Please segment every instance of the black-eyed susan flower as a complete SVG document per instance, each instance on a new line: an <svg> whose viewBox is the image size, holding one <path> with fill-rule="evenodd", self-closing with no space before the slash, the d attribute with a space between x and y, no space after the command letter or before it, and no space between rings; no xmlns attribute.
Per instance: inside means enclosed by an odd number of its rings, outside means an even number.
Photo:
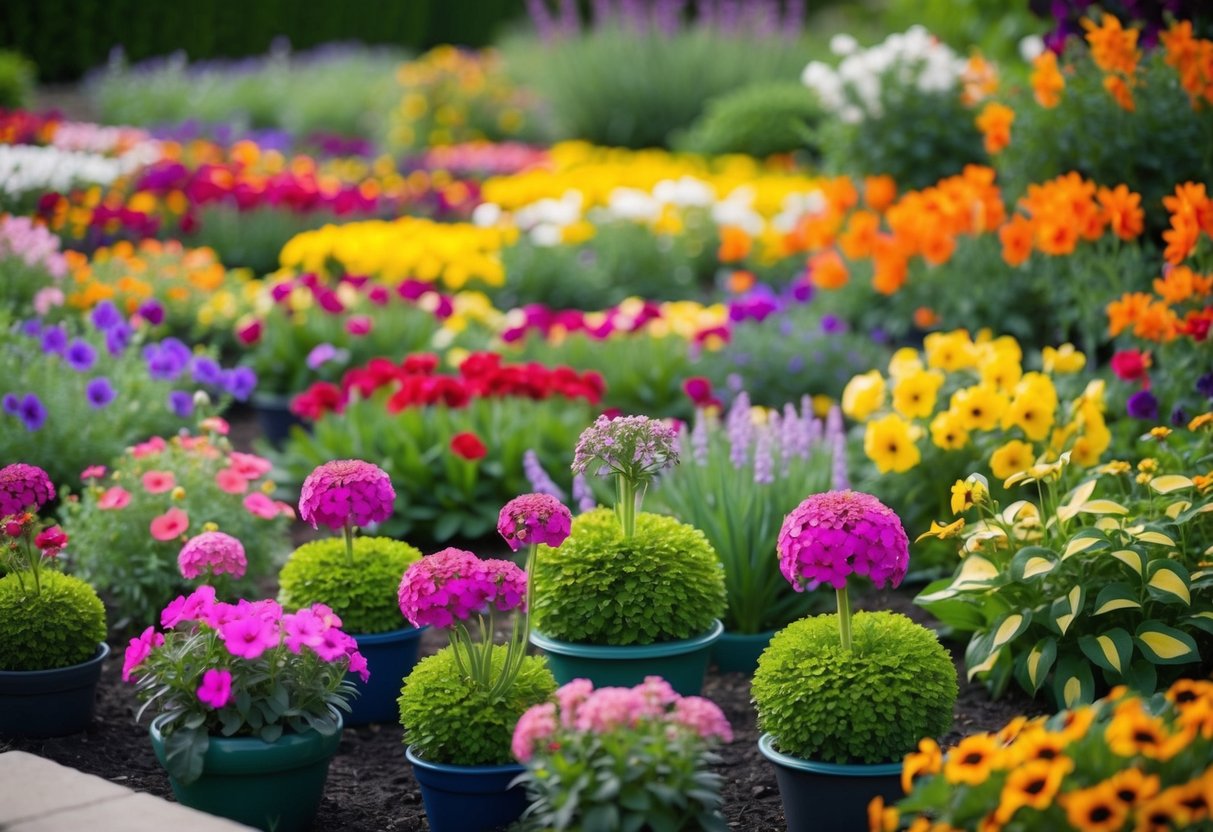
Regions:
<svg viewBox="0 0 1213 832"><path fill-rule="evenodd" d="M1066 812L1067 819L1072 827L1083 832L1117 832L1122 829L1130 811L1129 807L1117 798L1115 791L1106 782L1089 788L1078 790L1061 795L1058 800Z"/></svg>
<svg viewBox="0 0 1213 832"><path fill-rule="evenodd" d="M893 407L904 418L924 418L930 416L934 411L938 392L944 381L944 375L937 371L922 370L898 379L893 387Z"/></svg>
<svg viewBox="0 0 1213 832"><path fill-rule="evenodd" d="M1027 808L1042 812L1052 805L1064 778L1073 768L1073 762L1068 758L1063 757L1055 760L1035 760L1011 770L1003 787L995 816L1002 823L1009 821L1020 809Z"/></svg>
<svg viewBox="0 0 1213 832"><path fill-rule="evenodd" d="M1134 767L1116 773L1104 782L1119 801L1127 807L1131 808L1154 797L1159 792L1160 784L1158 776L1151 774L1147 775L1138 768Z"/></svg>
<svg viewBox="0 0 1213 832"><path fill-rule="evenodd" d="M925 738L919 741L918 750L907 754L903 762L901 781L902 788L907 794L911 791L915 778L937 774L942 770L943 762L942 752L937 742L931 738Z"/></svg>
<svg viewBox="0 0 1213 832"><path fill-rule="evenodd" d="M1039 441L1047 438L1055 422L1055 407L1048 402L1034 397L1029 393L1014 396L1002 418L1002 426L1004 430L1019 427L1030 440Z"/></svg>
<svg viewBox="0 0 1213 832"><path fill-rule="evenodd" d="M989 734L979 734L966 737L948 754L943 771L945 779L950 783L963 783L971 785L979 785L987 780L991 772L999 763L1003 750L997 740Z"/></svg>
<svg viewBox="0 0 1213 832"><path fill-rule="evenodd" d="M1190 812L1182 802L1183 793L1180 787L1172 787L1161 792L1141 805L1137 812L1137 822L1133 828L1134 832L1170 832L1184 828L1191 820Z"/></svg>
<svg viewBox="0 0 1213 832"><path fill-rule="evenodd" d="M1117 706L1105 734L1109 749L1117 755L1130 758L1140 756L1163 761L1171 758L1186 745L1186 737L1169 733L1162 720L1145 712L1139 699L1125 701Z"/></svg>
<svg viewBox="0 0 1213 832"><path fill-rule="evenodd" d="M1056 732L1067 744L1078 740L1086 734L1094 720L1095 716L1094 709L1087 707L1066 711L1061 720L1060 725Z"/></svg>
<svg viewBox="0 0 1213 832"><path fill-rule="evenodd" d="M1043 760L1050 761L1063 757L1068 741L1064 734L1046 731L1042 729L1035 729L1022 732L1013 745L1013 757L1020 762L1028 762L1036 760Z"/></svg>

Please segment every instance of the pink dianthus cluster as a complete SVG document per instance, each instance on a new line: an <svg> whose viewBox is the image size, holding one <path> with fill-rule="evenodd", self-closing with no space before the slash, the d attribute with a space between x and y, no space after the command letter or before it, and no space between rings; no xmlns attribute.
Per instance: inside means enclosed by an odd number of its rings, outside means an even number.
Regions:
<svg viewBox="0 0 1213 832"><path fill-rule="evenodd" d="M869 577L876 587L898 586L906 573L908 565L908 538L897 514L871 495L847 490L827 492L810 496L784 518L777 545L781 571L798 592L825 583L837 589L845 587L848 575L855 574Z"/></svg>
<svg viewBox="0 0 1213 832"><path fill-rule="evenodd" d="M500 511L497 529L513 551L530 544L545 544L552 547L559 547L570 534L572 518L570 510L554 497L548 494L532 493L518 496L507 503Z"/></svg>
<svg viewBox="0 0 1213 832"><path fill-rule="evenodd" d="M179 570L183 577L191 580L206 575L230 574L237 579L243 577L247 568L247 560L244 548L238 539L219 531L211 531L202 533L190 539L182 548L178 557Z"/></svg>
<svg viewBox="0 0 1213 832"><path fill-rule="evenodd" d="M20 514L28 510L36 512L56 495L55 489L47 473L39 467L23 463L14 463L0 469L0 517Z"/></svg>
<svg viewBox="0 0 1213 832"><path fill-rule="evenodd" d="M360 460L335 460L319 466L310 473L302 486L299 507L300 517L315 528L322 524L334 530L343 529L347 524L360 527L385 520L391 515L395 494L389 476L376 465Z"/></svg>
<svg viewBox="0 0 1213 832"><path fill-rule="evenodd" d="M504 612L525 606L527 579L526 573L510 561L499 559L482 559L470 552L454 548L448 548L425 557L411 565L405 573L399 587L398 600L402 613L415 627L430 626L445 628L491 608Z"/></svg>

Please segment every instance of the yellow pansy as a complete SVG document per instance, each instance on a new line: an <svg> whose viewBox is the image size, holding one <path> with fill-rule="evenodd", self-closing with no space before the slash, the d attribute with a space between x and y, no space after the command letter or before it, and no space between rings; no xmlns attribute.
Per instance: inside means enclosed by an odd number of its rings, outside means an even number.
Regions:
<svg viewBox="0 0 1213 832"><path fill-rule="evenodd" d="M946 379L941 372L920 370L919 371L897 378L893 391L893 407L902 416L908 418L924 418L930 416L934 410L939 389Z"/></svg>
<svg viewBox="0 0 1213 832"><path fill-rule="evenodd" d="M957 536L963 529L966 523L965 518L961 517L949 524L942 524L936 521L932 521L929 530L918 536L915 540L915 543L927 538L947 539Z"/></svg>
<svg viewBox="0 0 1213 832"><path fill-rule="evenodd" d="M861 422L865 421L885 404L886 382L878 370L873 370L852 378L845 387L842 395L841 404L843 411L849 418Z"/></svg>
<svg viewBox="0 0 1213 832"><path fill-rule="evenodd" d="M898 379L921 371L924 366L917 350L910 347L903 347L894 352L888 366L888 373L891 378Z"/></svg>
<svg viewBox="0 0 1213 832"><path fill-rule="evenodd" d="M930 424L930 430L933 443L944 450L957 450L965 447L969 441L969 432L960 413L949 410L936 415Z"/></svg>
<svg viewBox="0 0 1213 832"><path fill-rule="evenodd" d="M1048 402L1028 394L1019 394L1013 399L1002 417L1002 426L1004 430L1018 426L1030 440L1041 441L1048 436L1055 420L1055 409L1048 406Z"/></svg>
<svg viewBox="0 0 1213 832"><path fill-rule="evenodd" d="M1045 347L1042 351L1042 363L1044 372L1052 374L1067 374L1079 372L1086 365L1086 355L1078 351L1072 343L1066 343L1057 348Z"/></svg>
<svg viewBox="0 0 1213 832"><path fill-rule="evenodd" d="M958 391L952 396L950 409L960 414L963 423L967 430L993 430L997 425L1008 404L1006 396L990 385L979 384Z"/></svg>
<svg viewBox="0 0 1213 832"><path fill-rule="evenodd" d="M921 455L913 439L910 424L893 413L867 423L864 440L864 452L874 463L880 473L896 472L901 473L914 467L921 459Z"/></svg>
<svg viewBox="0 0 1213 832"><path fill-rule="evenodd" d="M928 366L950 373L975 366L978 358L978 352L966 330L958 330L948 333L929 333L924 340L924 348Z"/></svg>
<svg viewBox="0 0 1213 832"><path fill-rule="evenodd" d="M1006 354L994 356L981 364L981 382L1003 391L1010 391L1019 381L1022 376L1022 368L1018 359L1011 355Z"/></svg>
<svg viewBox="0 0 1213 832"><path fill-rule="evenodd" d="M983 477L975 475L963 480L958 480L952 485L951 492L950 506L954 515L960 514L974 506L981 505L988 496L988 490Z"/></svg>
<svg viewBox="0 0 1213 832"><path fill-rule="evenodd" d="M1020 440L1011 440L995 450L990 459L990 468L995 477L1005 480L1013 475L1026 470L1032 466L1036 459L1033 446Z"/></svg>

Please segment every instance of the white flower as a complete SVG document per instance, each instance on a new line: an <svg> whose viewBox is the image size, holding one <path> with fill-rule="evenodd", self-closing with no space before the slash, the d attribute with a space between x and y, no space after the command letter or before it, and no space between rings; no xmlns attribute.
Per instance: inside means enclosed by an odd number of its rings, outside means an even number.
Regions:
<svg viewBox="0 0 1213 832"><path fill-rule="evenodd" d="M845 33L840 33L833 36L829 42L829 49L834 55L845 56L850 55L858 49L859 45L855 38Z"/></svg>
<svg viewBox="0 0 1213 832"><path fill-rule="evenodd" d="M1018 45L1018 50L1021 57L1025 62L1032 62L1044 52L1045 46L1042 38L1036 35L1028 35L1021 40Z"/></svg>
<svg viewBox="0 0 1213 832"><path fill-rule="evenodd" d="M532 228L529 235L532 242L536 245L542 247L554 247L560 244L562 240L562 232L559 226L549 223L542 223Z"/></svg>
<svg viewBox="0 0 1213 832"><path fill-rule="evenodd" d="M659 202L646 192L638 189L621 187L615 189L610 193L607 206L604 213L611 218L623 219L635 222L653 222L660 216L661 206Z"/></svg>
<svg viewBox="0 0 1213 832"><path fill-rule="evenodd" d="M471 215L471 220L474 225L481 227L492 227L497 225L501 221L503 214L501 206L495 203L485 202L476 206Z"/></svg>

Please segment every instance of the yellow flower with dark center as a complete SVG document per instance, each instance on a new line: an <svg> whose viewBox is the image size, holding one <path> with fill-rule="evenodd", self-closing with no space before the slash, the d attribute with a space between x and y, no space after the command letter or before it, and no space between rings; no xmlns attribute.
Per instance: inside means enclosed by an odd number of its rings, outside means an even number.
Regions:
<svg viewBox="0 0 1213 832"><path fill-rule="evenodd" d="M1137 811L1137 821L1133 832L1171 832L1185 828L1191 820L1191 813L1182 801L1184 794L1182 787L1172 787L1163 791L1141 804Z"/></svg>
<svg viewBox="0 0 1213 832"><path fill-rule="evenodd" d="M1055 420L1055 408L1047 406L1046 402L1029 394L1018 394L1011 402L1002 418L1002 426L1004 430L1018 426L1030 440L1037 441L1045 439L1049 434Z"/></svg>
<svg viewBox="0 0 1213 832"><path fill-rule="evenodd" d="M1039 760L1051 761L1062 757L1068 741L1063 735L1038 728L1023 732L1015 742L1012 748L1014 759L1024 762Z"/></svg>
<svg viewBox="0 0 1213 832"><path fill-rule="evenodd" d="M917 351L911 347L903 347L895 351L889 362L888 369L889 376L894 379L899 379L922 371L924 367Z"/></svg>
<svg viewBox="0 0 1213 832"><path fill-rule="evenodd" d="M1171 758L1187 744L1184 735L1171 735L1162 720L1145 712L1139 700L1128 700L1117 707L1105 733L1109 749L1116 755L1128 758L1141 756L1164 761Z"/></svg>
<svg viewBox="0 0 1213 832"><path fill-rule="evenodd" d="M1158 775L1147 775L1137 768L1130 768L1113 774L1105 783L1120 802L1130 808L1153 797L1158 793L1160 786Z"/></svg>
<svg viewBox="0 0 1213 832"><path fill-rule="evenodd" d="M893 407L901 416L908 418L927 418L934 412L938 391L945 381L943 374L936 371L920 371L901 377L896 382L893 389Z"/></svg>
<svg viewBox="0 0 1213 832"><path fill-rule="evenodd" d="M990 459L990 469L996 478L1004 480L1013 475L1031 468L1035 462L1036 458L1032 445L1021 440L1011 440L995 450Z"/></svg>
<svg viewBox="0 0 1213 832"><path fill-rule="evenodd" d="M937 742L932 738L920 739L917 751L909 753L903 761L901 780L902 789L907 795L911 792L915 778L937 774L942 770L943 762L942 752Z"/></svg>
<svg viewBox="0 0 1213 832"><path fill-rule="evenodd" d="M1204 820L1209 817L1210 803L1210 797L1204 777L1198 777L1186 783L1173 788L1177 789L1177 799L1189 812L1190 821L1195 822Z"/></svg>
<svg viewBox="0 0 1213 832"><path fill-rule="evenodd" d="M981 378L982 382L1003 391L1011 391L1019 381L1022 375L1022 368L1019 361L1013 356L1004 354L993 357L981 365Z"/></svg>
<svg viewBox="0 0 1213 832"><path fill-rule="evenodd" d="M1166 693L1167 699L1182 709L1201 699L1213 700L1213 681L1203 680L1181 679L1176 681Z"/></svg>
<svg viewBox="0 0 1213 832"><path fill-rule="evenodd" d="M886 383L878 370L873 370L852 378L844 389L841 400L842 411L850 418L860 422L865 421L885 403Z"/></svg>
<svg viewBox="0 0 1213 832"><path fill-rule="evenodd" d="M1061 728L1055 732L1062 737L1067 744L1078 740L1086 734L1095 718L1094 710L1090 706L1067 711L1062 719Z"/></svg>
<svg viewBox="0 0 1213 832"><path fill-rule="evenodd" d="M949 333L930 333L924 339L924 350L928 366L950 372L969 368L975 366L979 354L966 330L957 330Z"/></svg>
<svg viewBox="0 0 1213 832"><path fill-rule="evenodd" d="M966 429L988 431L996 428L1003 413L1007 407L1007 398L991 385L979 384L957 391L952 397L950 409L961 414L962 422Z"/></svg>
<svg viewBox="0 0 1213 832"><path fill-rule="evenodd" d="M864 452L874 463L880 473L896 472L902 473L916 466L921 461L921 454L911 435L911 425L894 414L889 414L881 418L867 423L864 440Z"/></svg>
<svg viewBox="0 0 1213 832"><path fill-rule="evenodd" d="M1129 808L1117 798L1115 792L1106 782L1090 788L1064 794L1059 797L1059 802L1066 811L1067 820L1073 828L1085 832L1118 832L1123 826L1129 814Z"/></svg>
<svg viewBox="0 0 1213 832"><path fill-rule="evenodd" d="M994 815L1000 823L1007 823L1020 809L1027 808L1042 812L1051 806L1064 778L1073 768L1073 762L1068 758L1063 757L1056 760L1036 760L1015 768L1009 774L1001 792L999 804Z"/></svg>
<svg viewBox="0 0 1213 832"><path fill-rule="evenodd" d="M947 539L958 535L965 525L965 518L960 518L949 524L944 525L932 520L930 529L917 537L915 542L931 537L942 539Z"/></svg>
<svg viewBox="0 0 1213 832"><path fill-rule="evenodd" d="M951 499L950 503L953 514L959 514L974 506L982 504L988 495L986 487L981 479L971 477L964 480L957 480L951 488Z"/></svg>
<svg viewBox="0 0 1213 832"><path fill-rule="evenodd" d="M1086 356L1075 348L1072 343L1066 343L1057 348L1046 346L1042 351L1042 365L1045 373L1069 374L1079 372L1086 365Z"/></svg>
<svg viewBox="0 0 1213 832"><path fill-rule="evenodd" d="M964 738L949 753L943 767L944 778L950 783L957 784L980 785L987 780L992 769L998 766L1003 750L995 738L988 734L976 734Z"/></svg>
<svg viewBox="0 0 1213 832"><path fill-rule="evenodd" d="M963 419L959 413L950 410L941 413L934 417L930 424L930 430L933 442L936 446L945 450L957 450L969 445L969 431L964 425Z"/></svg>

